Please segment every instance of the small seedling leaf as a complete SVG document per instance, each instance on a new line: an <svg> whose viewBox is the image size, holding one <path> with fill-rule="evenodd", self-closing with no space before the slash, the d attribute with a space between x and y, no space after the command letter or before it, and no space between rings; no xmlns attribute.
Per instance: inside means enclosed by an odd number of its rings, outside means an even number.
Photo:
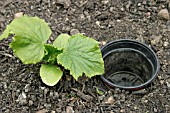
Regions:
<svg viewBox="0 0 170 113"><path fill-rule="evenodd" d="M103 95L105 92L101 90L96 87L96 91L99 95Z"/></svg>
<svg viewBox="0 0 170 113"><path fill-rule="evenodd" d="M67 44L68 40L70 37L70 35L66 34L60 34L56 39L53 44L53 45L59 49L61 49L65 48L66 44Z"/></svg>
<svg viewBox="0 0 170 113"><path fill-rule="evenodd" d="M47 64L43 64L40 69L40 76L42 80L45 84L49 86L53 86L58 83L58 82L61 78L63 74L63 73L59 67L55 65Z"/></svg>
<svg viewBox="0 0 170 113"><path fill-rule="evenodd" d="M71 74L77 80L80 75L81 77L84 72L86 76L91 77L99 74L103 74L104 72L104 64L100 50L98 44L98 42L91 38L84 36L81 34L77 34L72 36L68 39L68 42L65 47L62 53L57 56L58 63L59 63L67 69L69 69Z"/></svg>
<svg viewBox="0 0 170 113"><path fill-rule="evenodd" d="M43 60L52 64L56 64L57 62L57 55L63 52L61 51L63 50L60 50L52 45L50 44L46 44L44 45L45 49L45 55L43 59Z"/></svg>

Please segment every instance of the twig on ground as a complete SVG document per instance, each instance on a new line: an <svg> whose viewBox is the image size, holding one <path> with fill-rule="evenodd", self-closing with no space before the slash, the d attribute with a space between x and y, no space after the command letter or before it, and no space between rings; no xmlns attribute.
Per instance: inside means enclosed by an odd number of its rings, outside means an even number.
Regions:
<svg viewBox="0 0 170 113"><path fill-rule="evenodd" d="M10 54L2 52L0 52L0 54L14 59L16 58Z"/></svg>
<svg viewBox="0 0 170 113"><path fill-rule="evenodd" d="M93 97L85 94L79 90L74 88L71 88L72 90L77 92L77 96L78 96L84 100L89 101L90 101L94 98Z"/></svg>

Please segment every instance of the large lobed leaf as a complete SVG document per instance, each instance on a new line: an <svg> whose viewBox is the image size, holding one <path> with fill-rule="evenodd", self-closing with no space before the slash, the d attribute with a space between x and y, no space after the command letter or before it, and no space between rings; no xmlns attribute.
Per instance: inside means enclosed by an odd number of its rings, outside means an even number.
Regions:
<svg viewBox="0 0 170 113"><path fill-rule="evenodd" d="M79 76L80 76L84 73L87 75L85 76L91 77L95 75L102 74L104 73L104 64L100 50L98 44L98 42L93 39L84 36L80 34L76 34L76 35L71 36L68 41L68 42L65 47L62 53L57 56L58 63L59 63L67 69L69 69L71 74L77 80Z"/></svg>
<svg viewBox="0 0 170 113"><path fill-rule="evenodd" d="M58 82L61 78L63 74L63 73L60 68L54 65L48 64L43 64L40 69L40 76L42 80L45 84L49 86L54 86L57 82L58 84Z"/></svg>
<svg viewBox="0 0 170 113"><path fill-rule="evenodd" d="M20 58L22 62L26 64L33 63L33 64L38 62L43 58L44 54L44 45L48 39L51 34L51 31L47 23L43 20L37 17L33 17L23 16L24 17L17 18L12 21L7 27L3 34L0 36L0 40L6 38L11 34L14 34L13 41L10 45L14 52L14 54Z"/></svg>

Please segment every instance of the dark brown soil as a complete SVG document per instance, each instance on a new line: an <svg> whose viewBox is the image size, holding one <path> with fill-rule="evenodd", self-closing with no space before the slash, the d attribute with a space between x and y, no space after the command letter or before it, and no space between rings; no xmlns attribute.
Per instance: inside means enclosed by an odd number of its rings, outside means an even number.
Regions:
<svg viewBox="0 0 170 113"><path fill-rule="evenodd" d="M39 74L39 64L35 65L25 65L21 63L19 59L14 56L12 51L8 45L11 41L11 37L0 42L0 113L47 113L45 112L52 113L170 113L170 37L170 21L159 19L157 14L160 10L165 8L170 11L169 0L71 0L69 3L69 0L0 0L0 33L4 30L6 25L12 21L15 13L22 12L25 14L32 16L37 16L46 20L49 24L53 32L51 37L49 43L53 41L59 34L64 33L73 34L71 33L78 32L83 33L87 36L92 37L101 42L108 42L112 40L127 38L134 39L145 43L153 47L159 58L161 65L161 69L159 74L155 81L148 87L143 90L134 92L117 89L108 90L100 81L99 77L94 77L88 80L83 76L77 83L68 73L70 72L64 71L65 74L57 85L53 87L49 87L42 83ZM95 89L98 88L104 92L102 95Z"/></svg>

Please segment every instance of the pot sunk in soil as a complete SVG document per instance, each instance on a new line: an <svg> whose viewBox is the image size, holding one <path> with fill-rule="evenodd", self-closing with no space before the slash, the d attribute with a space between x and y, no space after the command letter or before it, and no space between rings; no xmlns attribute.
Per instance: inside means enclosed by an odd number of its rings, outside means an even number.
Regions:
<svg viewBox="0 0 170 113"><path fill-rule="evenodd" d="M134 40L128 39L123 39L121 40L113 41L107 44L101 48L101 50L105 64L105 72L101 77L101 78L108 86L121 88L124 89L135 90L143 88L145 86L149 85L155 78L156 77L160 67L160 65L157 57L153 50L148 46L147 45Z"/></svg>

